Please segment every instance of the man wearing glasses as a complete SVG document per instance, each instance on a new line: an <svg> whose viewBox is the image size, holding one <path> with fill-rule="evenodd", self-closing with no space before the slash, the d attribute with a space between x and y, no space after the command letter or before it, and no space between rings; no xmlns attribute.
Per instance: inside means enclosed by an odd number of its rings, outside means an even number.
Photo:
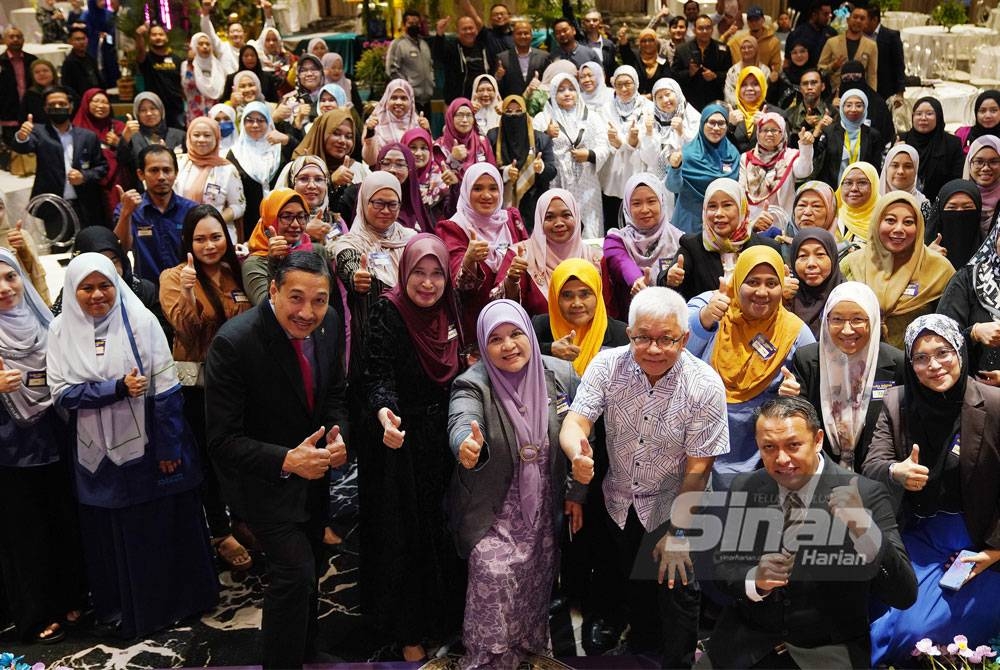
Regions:
<svg viewBox="0 0 1000 670"><path fill-rule="evenodd" d="M628 332L632 345L599 352L586 371L560 434L561 447L573 464L573 477L583 483L590 483L594 472L594 457L588 438L599 417L604 416L609 467L603 486L606 508L597 523L608 523L618 557L617 565L631 630L628 642L630 653L662 654L663 668L691 667L696 644L700 598L684 539L667 532L673 527L684 527L688 519L671 519L671 505L678 494L705 490L715 457L730 451L724 386L718 374L684 349L689 336L687 307L681 295L664 287L651 287L639 292L630 304Z"/></svg>

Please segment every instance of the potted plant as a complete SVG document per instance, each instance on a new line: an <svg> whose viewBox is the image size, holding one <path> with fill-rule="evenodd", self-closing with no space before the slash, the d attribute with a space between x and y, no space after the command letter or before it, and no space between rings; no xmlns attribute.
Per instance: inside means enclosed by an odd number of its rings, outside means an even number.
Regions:
<svg viewBox="0 0 1000 670"><path fill-rule="evenodd" d="M967 21L967 15L965 7L957 0L946 0L936 6L931 15L933 21L938 24L944 26L950 33L953 26L962 24Z"/></svg>
<svg viewBox="0 0 1000 670"><path fill-rule="evenodd" d="M360 86L366 86L369 90L369 100L374 101L380 99L388 81L388 77L385 66L385 61L390 41L367 41L362 44L364 51L355 66L355 77Z"/></svg>

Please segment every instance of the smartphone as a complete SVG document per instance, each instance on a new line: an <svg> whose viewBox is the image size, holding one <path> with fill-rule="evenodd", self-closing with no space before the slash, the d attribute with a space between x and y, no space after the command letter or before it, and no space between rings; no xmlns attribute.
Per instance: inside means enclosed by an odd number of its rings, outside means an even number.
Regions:
<svg viewBox="0 0 1000 670"><path fill-rule="evenodd" d="M962 558L973 556L978 552L967 550L962 550L940 580L938 585L942 588L954 591L958 591L966 581L975 564L970 562L961 562Z"/></svg>

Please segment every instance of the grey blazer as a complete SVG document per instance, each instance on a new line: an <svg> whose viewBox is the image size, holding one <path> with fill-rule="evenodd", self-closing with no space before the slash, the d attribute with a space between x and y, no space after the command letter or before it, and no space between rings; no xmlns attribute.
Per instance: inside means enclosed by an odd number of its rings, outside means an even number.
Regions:
<svg viewBox="0 0 1000 670"><path fill-rule="evenodd" d="M449 410L449 443L457 461L445 503L449 526L461 557L467 557L493 524L507 494L519 456L514 431L492 389L485 366L478 362L455 380L452 387ZM573 400L580 380L570 363L548 356L543 356L549 401L549 461L554 505L553 510L557 527L563 518L563 498L584 503L587 487L571 480L568 470L569 463L560 448L559 434L563 418ZM478 463L474 469L467 469L457 462L458 449L470 432L472 420L478 421L485 439Z"/></svg>

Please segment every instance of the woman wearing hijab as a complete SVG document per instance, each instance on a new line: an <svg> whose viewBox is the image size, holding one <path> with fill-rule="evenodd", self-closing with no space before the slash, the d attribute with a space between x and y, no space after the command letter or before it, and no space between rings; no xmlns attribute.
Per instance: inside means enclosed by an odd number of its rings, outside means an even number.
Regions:
<svg viewBox="0 0 1000 670"><path fill-rule="evenodd" d="M552 79L549 99L544 109L532 118L534 129L547 135L552 141L552 148L556 163L556 175L551 184L556 187L564 188L573 194L582 212L583 237L587 239L603 237L605 229L602 205L602 187L597 174L609 157L608 126L600 115L592 111L582 102L578 83L571 75L559 74Z"/></svg>
<svg viewBox="0 0 1000 670"><path fill-rule="evenodd" d="M345 76L343 58L340 54L332 51L324 55L321 59L324 70L326 81L336 85L344 91L347 99L356 110L362 109L363 105L357 87L353 85L352 81Z"/></svg>
<svg viewBox="0 0 1000 670"><path fill-rule="evenodd" d="M740 152L727 136L727 111L721 104L709 104L702 110L697 137L679 152L670 155L665 187L677 195L672 221L673 225L685 233L700 232L702 223L702 209L708 186L716 179L725 177L735 181L739 179Z"/></svg>
<svg viewBox="0 0 1000 670"><path fill-rule="evenodd" d="M838 94L842 101L845 92L852 90L857 90L865 94L867 98L866 113L866 125L870 123L871 128L878 131L882 143L878 149L884 152L887 144L891 143L897 134L892 114L885 100L868 84L865 66L860 61L852 60L845 63L841 68L841 79ZM832 87L828 86L832 95Z"/></svg>
<svg viewBox="0 0 1000 670"><path fill-rule="evenodd" d="M796 180L804 179L811 174L813 167L813 135L807 131L800 133L798 150L788 147L785 120L780 114L766 112L761 114L756 124L756 146L743 154L740 160L739 183L744 188L749 206L749 217L755 230L764 232L774 225L783 231L791 219Z"/></svg>
<svg viewBox="0 0 1000 670"><path fill-rule="evenodd" d="M282 169L277 178L277 186L295 190L304 200L311 218L306 227L306 232L314 244L323 244L327 241L331 241L348 232L348 228L342 216L332 211L328 201L329 181L329 173L323 160L316 156L306 155L293 160Z"/></svg>
<svg viewBox="0 0 1000 670"><path fill-rule="evenodd" d="M626 183L622 210L624 225L620 228L609 231L604 241L604 258L602 264L613 294L613 302L608 305L609 313L615 318L627 316L632 296L653 283L655 276L676 257L681 232L670 223L670 211L662 181L650 173L639 173L630 177Z"/></svg>
<svg viewBox="0 0 1000 670"><path fill-rule="evenodd" d="M272 133L276 131L269 107L266 103L254 101L245 107L239 122L240 130L237 138L227 156L227 160L235 169L239 177L246 201L245 214L237 239L241 241L248 239L259 215L261 202L274 186L279 169L291 157L291 145L271 141Z"/></svg>
<svg viewBox="0 0 1000 670"><path fill-rule="evenodd" d="M882 339L895 346L900 346L907 326L918 316L935 311L940 297L955 271L946 258L924 245L924 220L916 201L909 193L893 192L878 199L871 216L868 242L866 246L849 254L840 265L845 279L863 282L874 290L878 299L886 334Z"/></svg>
<svg viewBox="0 0 1000 670"><path fill-rule="evenodd" d="M819 227L831 233L838 242L838 250L843 241L837 225L837 196L833 189L825 182L811 180L804 183L797 189L793 200L792 221L786 230L785 236L790 240L802 229L810 227Z"/></svg>
<svg viewBox="0 0 1000 670"><path fill-rule="evenodd" d="M995 225L998 209L997 203L1000 202L1000 138L992 135L984 135L973 142L966 156L961 179L972 180L979 188L982 205L980 221L980 234L984 239Z"/></svg>
<svg viewBox="0 0 1000 670"><path fill-rule="evenodd" d="M957 271L967 264L982 243L980 224L982 205L982 198L978 187L974 182L963 179L956 179L946 183L941 189L926 220L925 243L934 244L937 236L941 236L939 245L946 250L948 259Z"/></svg>
<svg viewBox="0 0 1000 670"><path fill-rule="evenodd" d="M679 240L676 260L658 270L657 284L677 290L687 301L706 291L712 291L719 287L720 277L730 278L739 254L746 248L762 245L778 250L778 246L774 241L755 232L750 228L748 216L748 205L742 188L739 183L727 178L719 178L708 186L702 211L703 224L700 232L684 234Z"/></svg>
<svg viewBox="0 0 1000 670"><path fill-rule="evenodd" d="M196 118L210 115L209 110L217 103L223 100L225 86L226 74L222 64L213 52L211 39L206 33L198 32L193 35L189 41L188 52L194 56L182 63L180 73L181 82L185 100L186 122L190 123Z"/></svg>
<svg viewBox="0 0 1000 670"><path fill-rule="evenodd" d="M450 274L457 289L462 310L463 332L473 332L479 314L488 303L499 298L521 298L521 279L527 268L523 243L529 237L517 209L503 207L502 198L503 189L502 178L496 167L487 163L477 163L470 168L463 179L455 214L448 220L439 221L436 231L448 248L450 260Z"/></svg>
<svg viewBox="0 0 1000 670"><path fill-rule="evenodd" d="M746 32L737 39L740 55L740 60L734 63L727 72L724 87L724 101L732 108L736 108L739 103L737 98L738 82L745 68L755 67L763 74L766 82L770 77L770 68L759 60L758 42L755 37ZM768 99L766 93L764 98Z"/></svg>
<svg viewBox="0 0 1000 670"><path fill-rule="evenodd" d="M1000 136L1000 90L987 90L980 93L977 97L974 105L975 115L975 121L973 125L960 127L955 131L955 135L962 144L963 151L967 153L973 141L984 135Z"/></svg>
<svg viewBox="0 0 1000 670"><path fill-rule="evenodd" d="M456 174L446 166L443 153L426 129L418 127L404 133L401 143L409 148L414 157L416 169L415 176L423 202L436 226L436 222L448 218L454 213L458 195L459 180Z"/></svg>
<svg viewBox="0 0 1000 670"><path fill-rule="evenodd" d="M639 79L635 67L624 65L616 69L611 79L615 94L603 115L607 122L605 132L609 150L609 156L600 167L599 174L602 191L602 202L605 231L614 228L620 219L624 184L628 177L641 171L642 163L638 152L640 129L646 116L652 114L653 106L648 99L639 94Z"/></svg>
<svg viewBox="0 0 1000 670"><path fill-rule="evenodd" d="M459 353L464 345L455 293L448 272L448 252L443 242L432 234L422 233L411 238L400 256L398 281L392 289L374 303L369 318L369 335L363 363L363 383L368 421L374 424L359 454L362 531L365 575L363 593L370 593L364 609L377 614L380 629L392 643L402 646L404 661L418 661L426 657L426 644L447 641L461 625L466 573L448 533L443 504L454 465L447 433L450 386L463 369Z"/></svg>
<svg viewBox="0 0 1000 670"><path fill-rule="evenodd" d="M837 197L837 227L840 237L846 242L854 244L862 244L868 241L872 217L878 198L878 170L872 165L865 162L857 162L849 165L838 182Z"/></svg>
<svg viewBox="0 0 1000 670"><path fill-rule="evenodd" d="M331 203L339 201L343 193L350 184L359 183L371 172L367 164L355 158L358 144L358 132L355 117L349 109L338 109L326 113L317 119L291 155L295 158L306 155L312 155L323 159L330 174L330 186L328 196ZM354 211L342 213L343 218L353 220Z"/></svg>
<svg viewBox="0 0 1000 670"><path fill-rule="evenodd" d="M810 66L811 57L809 49L812 45L803 40L797 38L785 44L788 51L787 67L780 70L777 81L768 87L767 101L783 109L789 108L796 99L801 100L800 81L803 74L816 68Z"/></svg>
<svg viewBox="0 0 1000 670"><path fill-rule="evenodd" d="M758 139L756 135L757 125L761 114L772 113L781 116L783 110L765 102L768 84L766 74L756 66L742 68L736 80L735 103L729 114L729 139L736 147L740 153L745 153L754 147Z"/></svg>
<svg viewBox="0 0 1000 670"><path fill-rule="evenodd" d="M645 114L639 132L639 157L642 163L642 171L650 172L661 178L665 177L669 163L669 158L675 151L681 151L684 145L692 141L697 137L700 117L697 111L687 103L679 84L671 78L661 78L653 84L652 95L653 103L652 114Z"/></svg>
<svg viewBox="0 0 1000 670"><path fill-rule="evenodd" d="M499 125L501 112L499 110L500 99L499 94L499 86L495 78L487 73L476 77L473 82L472 91L472 105L479 134L484 137L493 129Z"/></svg>
<svg viewBox="0 0 1000 670"><path fill-rule="evenodd" d="M53 316L13 254L0 248L0 356L4 363L0 385L0 483L6 495L0 510L0 532L11 541L0 544L0 573L7 603L20 640L54 644L65 637L64 620L76 621L87 598L79 530L66 464L62 460L68 445L67 426L52 407L50 388L45 382L48 326Z"/></svg>
<svg viewBox="0 0 1000 670"><path fill-rule="evenodd" d="M73 452L76 491L90 588L98 622L112 626L123 639L146 635L215 606L218 595L218 583L211 556L198 489L203 476L197 450L184 425L183 401L173 359L165 336L156 319L123 283L110 259L101 254L84 253L72 259L66 269L63 312L51 322L46 363L47 380L55 403L69 414L76 436Z"/></svg>
<svg viewBox="0 0 1000 670"><path fill-rule="evenodd" d="M46 276L46 271L39 259L37 250L26 233L21 229L21 225L12 227L7 218L5 199L0 192L0 247L10 250L16 257L22 273L29 279L35 290L47 307L51 302Z"/></svg>
<svg viewBox="0 0 1000 670"><path fill-rule="evenodd" d="M404 79L394 79L388 83L382 97L367 120L365 126L362 155L365 162L369 165L373 164L382 146L389 143L401 141L404 134L412 128L421 127L429 130L428 121L417 112L412 86Z"/></svg>
<svg viewBox="0 0 1000 670"><path fill-rule="evenodd" d="M239 262L224 219L212 205L198 205L186 214L181 232L181 252L186 255L186 261L162 272L159 283L160 305L174 332L172 354L178 366L178 374L184 397L184 414L198 448L199 457L204 467L204 479L201 490L205 513L215 551L228 568L234 571L247 571L254 564L247 550L233 537L231 524L214 470L208 461L203 366L210 344L223 323L252 307L243 289Z"/></svg>
<svg viewBox="0 0 1000 670"><path fill-rule="evenodd" d="M448 105L445 114L445 125L442 136L437 142L441 149L448 166L461 178L469 167L476 163L487 162L496 164L492 148L484 135L478 129L474 112L473 103L466 98L457 98Z"/></svg>
<svg viewBox="0 0 1000 670"><path fill-rule="evenodd" d="M589 61L581 66L578 73L578 81L581 93L581 98L586 106L592 111L599 114L604 114L607 107L611 104L614 93L606 84L604 71L601 64L593 61Z"/></svg>
<svg viewBox="0 0 1000 670"><path fill-rule="evenodd" d="M229 152L239 135L238 131L236 110L231 106L223 103L218 103L209 110L208 117L214 119L218 124L220 129L221 139L218 152L220 156L224 157L228 156Z"/></svg>
<svg viewBox="0 0 1000 670"><path fill-rule="evenodd" d="M395 219L405 227L418 232L433 232L436 225L427 211L420 197L420 189L416 179L416 167L412 152L402 143L390 143L381 148L375 164L375 170L388 172L397 178L401 186L401 195L400 208ZM360 184L351 184L344 190L339 199L330 203L331 208L343 218L345 214L357 211L357 204Z"/></svg>
<svg viewBox="0 0 1000 670"><path fill-rule="evenodd" d="M276 91L280 96L291 90L292 86L287 81L288 74L298 58L285 48L281 35L274 26L264 26L256 42L256 46L260 57L261 65L264 71L273 73L277 87Z"/></svg>
<svg viewBox="0 0 1000 670"><path fill-rule="evenodd" d="M360 354L366 342L369 323L368 314L379 298L397 285L400 258L406 243L417 232L402 225L398 219L402 198L402 189L397 177L386 171L375 171L366 176L359 191L355 217L349 233L338 238L327 248L339 280L346 291L345 324L348 328L349 358L351 364L349 378L356 379L362 362Z"/></svg>
<svg viewBox="0 0 1000 670"><path fill-rule="evenodd" d="M303 197L293 190L286 188L274 188L261 202L259 220L247 244L250 254L243 262L241 268L244 290L251 303L255 305L268 298L268 288L273 275L273 266L290 253L301 251L312 251L325 259L328 255L322 245L314 245L304 230L310 218L308 207Z"/></svg>
<svg viewBox="0 0 1000 670"><path fill-rule="evenodd" d="M996 502L1000 494L1000 452L996 437L1000 432L1000 390L988 386L968 375L969 363L964 339L953 320L933 313L916 319L905 331L904 385L888 390L862 472L868 477L884 483L892 494L901 518L902 539L915 571L918 585L916 603L906 610L887 608L880 617L874 613L871 626L872 666L908 663L915 645L922 638L945 641L957 635L966 635L971 647L989 640L1000 627L1000 610L992 606L1000 596L1000 576L994 568L1000 556L995 533L1000 521ZM972 563L972 571L958 590L945 591L939 582L954 560ZM955 558L962 549L974 552L970 557Z"/></svg>
<svg viewBox="0 0 1000 670"><path fill-rule="evenodd" d="M541 81L536 84L537 75L528 85L524 93L525 98L528 105L528 114L534 119L546 108L552 96L552 82L557 75L564 74L576 80L577 74L577 67L573 62L565 59L559 59L550 63L543 71Z"/></svg>
<svg viewBox="0 0 1000 670"><path fill-rule="evenodd" d="M242 70L235 73L233 80L233 88L230 100L228 102L236 109L238 117L241 117L246 106L253 102L265 102L261 82L254 72L247 70Z"/></svg>
<svg viewBox="0 0 1000 670"><path fill-rule="evenodd" d="M920 159L916 149L904 143L899 143L890 148L884 159L879 179L879 196L894 191L903 191L908 193L916 199L926 220L932 209L931 202L917 187Z"/></svg>
<svg viewBox="0 0 1000 670"><path fill-rule="evenodd" d="M799 231L791 243L792 275L798 282L797 290L791 300L786 299L786 307L800 318L810 329L815 337L820 337L821 316L830 294L843 280L839 265L837 244L833 235L825 229L817 227L807 227Z"/></svg>
<svg viewBox="0 0 1000 670"><path fill-rule="evenodd" d="M276 82L273 73L264 71L261 66L257 48L252 44L246 44L239 50L239 66L238 71L227 75L222 96L223 100L228 101L232 100L236 74L247 70L255 75L259 84L261 93L268 102L277 103L279 99Z"/></svg>
<svg viewBox="0 0 1000 670"><path fill-rule="evenodd" d="M776 396L783 376L781 368L788 365L796 349L816 341L811 331L801 320L782 305L784 265L779 253L772 248L757 246L743 251L736 262L731 282L722 282L718 291L702 293L688 302L690 317L690 336L686 346L689 351L711 365L720 375L726 388L730 445L730 453L716 457L714 464L714 484L725 491L735 475L755 469L759 462L754 429L754 410Z"/></svg>
<svg viewBox="0 0 1000 670"><path fill-rule="evenodd" d="M887 389L903 384L904 357L902 351L880 340L881 322L878 300L870 288L858 282L845 282L833 288L824 304L820 304L821 317L818 321L818 342L801 347L795 353L779 391L782 396L801 396L814 405L823 420L825 455L847 469L860 472L866 457Z"/></svg>
<svg viewBox="0 0 1000 670"><path fill-rule="evenodd" d="M342 88L334 84L325 84L320 90L314 109L315 113L315 118L329 111L341 108L348 108L350 104Z"/></svg>
<svg viewBox="0 0 1000 670"><path fill-rule="evenodd" d="M619 32L619 55L624 66L629 66L635 71L637 80L637 95L647 96L651 93L654 83L660 79L672 76L671 64L665 57L661 56L659 40L655 30L646 27L638 34L638 49L634 50L631 45L627 29Z"/></svg>
<svg viewBox="0 0 1000 670"><path fill-rule="evenodd" d="M118 157L118 147L126 125L113 117L111 104L106 92L102 89L94 88L86 91L82 97L73 120L73 126L90 130L99 138L103 155L108 163L108 174L99 182L106 199L106 213L105 220L111 220L111 215L118 203L117 190L112 187L118 183L119 174Z"/></svg>
<svg viewBox="0 0 1000 670"><path fill-rule="evenodd" d="M919 156L919 164L917 188L930 200L934 200L943 184L960 176L964 157L962 143L958 138L945 130L945 117L940 101L934 97L928 96L918 100L913 106L911 130L900 134L900 139L915 149Z"/></svg>
<svg viewBox="0 0 1000 670"><path fill-rule="evenodd" d="M561 262L572 257L599 263L599 253L585 245L581 235L579 221L580 215L578 206L570 191L555 188L545 192L537 202L532 233L526 244L527 270L521 284L522 304L530 316L548 313L549 305L547 301L552 273Z"/></svg>
<svg viewBox="0 0 1000 670"><path fill-rule="evenodd" d="M531 118L525 112L526 104L522 96L510 95L502 101L499 125L488 132L487 141L493 149L496 160L495 165L499 168L504 179L504 202L506 206L516 206L525 221L534 220L536 204L540 195L546 192L557 171L556 162L551 138L547 134L534 129Z"/></svg>
<svg viewBox="0 0 1000 670"><path fill-rule="evenodd" d="M174 185L174 192L200 204L212 205L222 214L231 230L232 236L241 239L235 235L236 223L243 218L246 206L243 184L238 171L230 162L218 155L218 147L221 141L221 134L217 122L207 117L198 117L187 125L187 154L180 157L177 175Z"/></svg>
<svg viewBox="0 0 1000 670"><path fill-rule="evenodd" d="M138 93L133 101L132 118L125 125L118 147L119 183L126 190L142 187L136 176L139 152L151 144L162 144L176 153L179 148L183 153L186 136L184 131L174 128L168 128L165 121L165 108L159 96L151 92Z"/></svg>
<svg viewBox="0 0 1000 670"><path fill-rule="evenodd" d="M549 653L548 609L558 561L558 531L566 510L573 530L581 528L585 488L574 481L566 491L567 461L560 448L558 436L563 416L558 408L572 403L579 380L569 363L542 355L528 316L518 304L506 299L488 304L479 316L476 333L482 360L454 381L450 400L449 431L451 448L458 461L449 489L448 516L460 556L468 559L468 580L462 641L465 648L462 666L512 668L533 656Z"/></svg>
<svg viewBox="0 0 1000 670"><path fill-rule="evenodd" d="M325 84L325 76L320 58L310 53L306 53L301 56L288 76L290 82L294 87L294 92L286 100L291 104L293 111L293 125L299 128L316 117L316 106L321 90Z"/></svg>
<svg viewBox="0 0 1000 670"><path fill-rule="evenodd" d="M878 170L882 163L882 152L886 139L873 127L864 124L869 104L868 96L860 90L853 89L842 94L839 112L840 122L827 126L817 141L814 158L814 175L816 179L831 184L839 184L843 178L850 165L863 161L873 166L875 170L875 179L872 185L877 188L877 180Z"/></svg>

